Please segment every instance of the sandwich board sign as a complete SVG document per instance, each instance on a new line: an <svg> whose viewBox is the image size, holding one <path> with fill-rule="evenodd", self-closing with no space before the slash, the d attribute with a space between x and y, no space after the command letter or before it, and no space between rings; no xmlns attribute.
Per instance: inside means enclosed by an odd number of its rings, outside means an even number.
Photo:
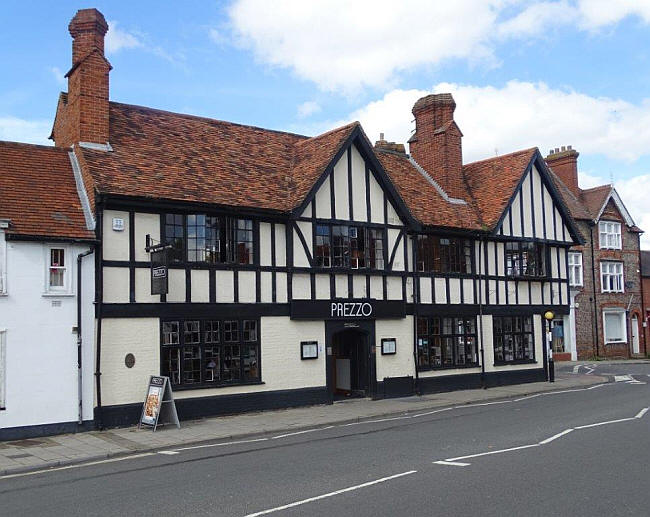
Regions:
<svg viewBox="0 0 650 517"><path fill-rule="evenodd" d="M170 423L174 424L180 429L180 424L177 413L169 378L164 376L150 376L141 416L138 427L140 430L143 426L150 427L154 433L158 425Z"/></svg>

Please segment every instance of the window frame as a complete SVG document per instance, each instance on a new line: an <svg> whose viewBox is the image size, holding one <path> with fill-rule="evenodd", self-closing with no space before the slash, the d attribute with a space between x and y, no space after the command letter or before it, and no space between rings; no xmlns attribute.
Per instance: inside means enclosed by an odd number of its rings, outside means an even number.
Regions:
<svg viewBox="0 0 650 517"><path fill-rule="evenodd" d="M474 240L467 238L424 233L416 236L416 270L421 273L436 273L470 275L474 273ZM449 241L443 244L442 240Z"/></svg>
<svg viewBox="0 0 650 517"><path fill-rule="evenodd" d="M624 267L624 263L620 261L604 260L600 260L600 271L601 293L625 293ZM613 278L618 279L620 275L620 288L618 289L614 286L611 290L608 286L612 285L609 280ZM605 268L609 270L613 266L621 270L614 273L610 271L605 272Z"/></svg>
<svg viewBox="0 0 650 517"><path fill-rule="evenodd" d="M180 213L166 212L161 215L161 232L163 244L169 244L168 227L182 227L182 237L177 236L175 231L173 239L181 239L181 248L173 247L170 256L170 263L183 264L196 264L242 266L251 266L256 265L258 261L256 249L259 245L259 233L257 229L257 221L251 218L226 215L217 215L205 212ZM181 218L181 224L176 218ZM202 241L203 247L199 246Z"/></svg>
<svg viewBox="0 0 650 517"><path fill-rule="evenodd" d="M384 271L386 267L386 233L384 229L364 224L357 224L353 222L345 224L318 221L314 221L312 229L314 237L313 242L314 268L333 269Z"/></svg>
<svg viewBox="0 0 650 517"><path fill-rule="evenodd" d="M7 374L6 359L6 338L7 332L5 328L0 328L0 410L6 410L6 378Z"/></svg>
<svg viewBox="0 0 650 517"><path fill-rule="evenodd" d="M542 242L526 240L509 240L504 243L504 272L506 277L510 278L533 279L538 279L549 278L551 273L550 260L550 253L549 246ZM535 273L527 273L530 263L528 252L532 249L535 255L535 259L541 259L541 273L538 265ZM515 252L518 256L517 265L508 265L509 257L515 254L510 252ZM508 246L516 246L517 250L509 250ZM526 252L526 260L523 259ZM525 244L528 249L524 249ZM534 264L539 264L538 260Z"/></svg>
<svg viewBox="0 0 650 517"><path fill-rule="evenodd" d="M609 249L622 250L622 224L618 221L603 220L599 222L599 249ZM614 240L614 245L610 244L611 240Z"/></svg>
<svg viewBox="0 0 650 517"><path fill-rule="evenodd" d="M160 374L168 376L172 385L175 390L186 390L258 384L262 384L261 368L260 318L224 318L168 318L160 321ZM198 372L199 378L197 382L186 382L186 361L198 361ZM166 350L176 354L178 382L171 369L167 370L165 363L174 358L168 358ZM176 341L165 343L167 335L166 324L176 325ZM231 375L236 371L226 367L227 359L237 364L237 375L234 380ZM198 357L187 355L186 349L198 349ZM217 378L214 377L214 363L216 357L219 370ZM256 371L255 375L246 374L246 366ZM254 330L245 324L249 321L254 323ZM232 349L239 348L237 355L232 356ZM208 380L208 370L213 376ZM230 332L229 339L226 339L226 332ZM254 349L252 357L249 349ZM207 356L208 349L211 355Z"/></svg>
<svg viewBox="0 0 650 517"><path fill-rule="evenodd" d="M416 367L419 372L471 368L476 368L480 366L480 358L478 352L478 324L476 316L450 315L443 316L418 316L416 325L417 361ZM458 364L458 347L460 338L463 340L464 357L473 356L476 360ZM432 351L435 340L439 339L440 357L440 365L434 364ZM445 364L445 356L442 351L448 346L445 342L451 339L451 354L452 360L451 364ZM473 350L468 354L467 338L473 338ZM445 320L451 320L451 332L445 332ZM426 333L421 333L421 321L426 321L427 329ZM468 321L473 321L473 333L467 330ZM457 332L457 321L462 321L462 333ZM426 364L422 364L422 357L427 357ZM438 333L433 332L434 328L438 328ZM427 340L426 345L421 342L425 339Z"/></svg>
<svg viewBox="0 0 650 517"><path fill-rule="evenodd" d="M582 252L569 252L567 258L567 263L569 270L569 286L574 287L580 287L584 285L584 273L583 256ZM575 257L579 257L578 263L573 263L572 259L577 258ZM576 281L575 276L577 271L579 275L579 281Z"/></svg>
<svg viewBox="0 0 650 517"><path fill-rule="evenodd" d="M527 364L537 363L535 336L535 320L532 315L515 315L513 316L493 316L493 329L492 333L493 337L493 352L494 364L498 366L504 365ZM514 336L520 336L521 350L525 351L525 340L524 336L530 336L532 347L532 357L517 357L517 340ZM506 359L506 341L505 336L511 335L512 349L512 359ZM497 359L498 337L501 336L502 359ZM505 331L505 321L511 319L511 330ZM526 330L525 319L529 319L530 323L530 330ZM516 326L517 319L521 321L518 330ZM499 320L500 324L496 325Z"/></svg>
<svg viewBox="0 0 650 517"><path fill-rule="evenodd" d="M603 323L603 337L605 344L624 344L628 342L628 335L627 324L626 311L623 309L615 309L611 308L609 309L605 309L602 311ZM607 315L618 315L621 319L621 327L623 331L623 340L614 340L608 339L607 332Z"/></svg>
<svg viewBox="0 0 650 517"><path fill-rule="evenodd" d="M56 243L52 243L44 245L44 296L68 296L73 294L74 261L71 259L70 246ZM53 268L63 271L63 285L59 286L55 286L51 285L51 272ZM52 266L52 252L60 249L63 253L63 266Z"/></svg>

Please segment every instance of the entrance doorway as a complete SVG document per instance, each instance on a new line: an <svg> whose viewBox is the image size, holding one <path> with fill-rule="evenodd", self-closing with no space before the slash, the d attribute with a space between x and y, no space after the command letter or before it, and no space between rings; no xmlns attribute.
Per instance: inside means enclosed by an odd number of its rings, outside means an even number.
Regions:
<svg viewBox="0 0 650 517"><path fill-rule="evenodd" d="M369 395L370 379L370 349L368 343L368 334L356 329L347 329L334 333L331 340L332 352L332 379L331 388L335 399L354 397L365 397Z"/></svg>
<svg viewBox="0 0 650 517"><path fill-rule="evenodd" d="M639 337L639 328L638 319L636 315L631 318L631 323L632 345L632 354L640 354Z"/></svg>

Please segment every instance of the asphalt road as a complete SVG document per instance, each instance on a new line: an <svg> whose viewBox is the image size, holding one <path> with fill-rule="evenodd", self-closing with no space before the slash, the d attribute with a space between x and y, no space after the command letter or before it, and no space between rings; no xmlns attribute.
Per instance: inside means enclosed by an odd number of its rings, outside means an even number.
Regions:
<svg viewBox="0 0 650 517"><path fill-rule="evenodd" d="M404 415L359 424L324 428L298 434L262 438L244 443L217 443L48 472L0 479L0 516L72 515L276 515L343 516L450 515L493 516L512 515L648 515L650 511L650 410L650 364L586 364L578 372L617 376L615 382L584 389ZM573 375L573 368L558 367L560 375Z"/></svg>

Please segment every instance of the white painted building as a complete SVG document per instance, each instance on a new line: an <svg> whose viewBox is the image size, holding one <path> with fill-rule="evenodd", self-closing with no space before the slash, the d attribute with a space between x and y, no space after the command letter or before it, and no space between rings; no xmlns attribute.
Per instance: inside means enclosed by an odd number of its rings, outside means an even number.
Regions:
<svg viewBox="0 0 650 517"><path fill-rule="evenodd" d="M78 303L79 285L77 256L91 249L93 235L87 226L79 201L69 155L66 151L47 147L0 142L0 440L69 432L90 427L93 419L94 259L92 255L82 259L81 288L83 292L81 368L78 359Z"/></svg>

